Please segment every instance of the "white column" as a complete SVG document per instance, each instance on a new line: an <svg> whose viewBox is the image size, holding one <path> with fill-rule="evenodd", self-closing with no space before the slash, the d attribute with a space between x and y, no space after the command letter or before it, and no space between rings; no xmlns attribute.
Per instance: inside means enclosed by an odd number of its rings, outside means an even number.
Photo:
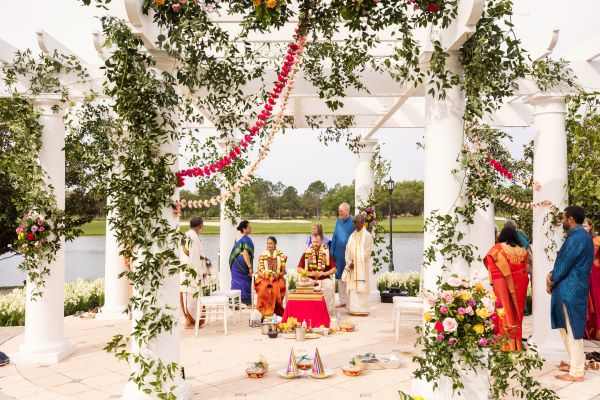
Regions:
<svg viewBox="0 0 600 400"><path fill-rule="evenodd" d="M129 301L131 290L131 285L126 277L119 278L119 275L127 269L125 263L124 257L119 254L120 250L115 233L110 222L111 214L107 214L106 224L105 253L105 286L104 293L105 301L97 318L104 320L118 320L129 319L129 315L125 313L126 308Z"/></svg>
<svg viewBox="0 0 600 400"><path fill-rule="evenodd" d="M534 191L533 198L534 202L545 200L550 200L562 210L566 206L567 198L567 146L565 126L566 110L565 98L561 95L539 95L532 98L530 102L534 108L533 116L534 132L534 154L533 179L541 184L541 190ZM548 216L549 208L541 207L533 210L533 236L532 240L533 274L532 278L533 300L533 341L542 355L548 359L557 360L565 357L563 344L557 330L551 330L550 307L550 296L546 293L545 276L552 269L556 254L563 241L563 231L561 225L553 226ZM545 249L553 239L556 243L556 247L547 256Z"/></svg>
<svg viewBox="0 0 600 400"><path fill-rule="evenodd" d="M373 139L370 139L359 142L363 146L357 156L357 160L355 170L355 211L357 212L361 211L361 205L367 203L374 188L374 173L372 165L372 160L378 141Z"/></svg>
<svg viewBox="0 0 600 400"><path fill-rule="evenodd" d="M148 344L139 347L135 340L132 340L132 354L140 353L153 359L161 359L164 364L179 363L180 359L180 329L176 326L169 332L163 332ZM178 274L170 276L168 272L169 266L165 265L162 270L164 276L158 296L157 307L161 308L165 313L170 313L177 325L179 313L179 287L180 279ZM191 395L191 384L181 378L180 374L176 370L173 380L164 384L165 388L174 387L173 392L178 400L188 399ZM121 399L126 400L145 400L156 399L155 394L145 394L134 382L127 382ZM175 217L173 207L167 206L162 209L162 217L168 221L173 229L178 229L179 217ZM161 150L165 153L178 154L178 141L172 140L161 146ZM144 315L138 310L132 310L132 327L135 328L137 320ZM165 251L156 241L150 250L154 253ZM132 371L139 371L140 367L131 358L130 362ZM173 202L177 201L179 196L176 190L173 196ZM172 167L173 173L178 169L177 161ZM179 254L180 249L176 249L174 253ZM154 379L151 373L148 380ZM137 255L142 258L142 253Z"/></svg>
<svg viewBox="0 0 600 400"><path fill-rule="evenodd" d="M48 264L51 273L47 276L41 297L32 298L33 284L28 280L26 287L26 303L24 340L17 353L11 356L13 363L40 363L45 364L56 363L75 352L76 346L64 337L64 299L65 263L64 236L61 240L60 250L56 253L55 260ZM42 94L35 99L34 104L39 110L41 114L38 120L42 127L42 145L39 156L41 165L48 175L47 184L53 186L58 208L64 210L65 204L65 161L64 146L65 142L64 105L60 100L60 96L52 94ZM56 113L52 108L57 108Z"/></svg>
<svg viewBox="0 0 600 400"><path fill-rule="evenodd" d="M355 213L362 211L362 205L370 205L367 204L374 189L374 172L372 164L373 158L378 141L374 139L367 139L360 142L363 146L357 156L355 171ZM377 300L381 298L377 289L377 281L379 274L385 271L381 271L376 274L372 274L370 278L370 288L371 300Z"/></svg>
<svg viewBox="0 0 600 400"><path fill-rule="evenodd" d="M474 223L469 226L469 242L477 247L475 254L476 259L480 257L481 261L476 261L471 265L470 274L471 278L476 278L481 279L490 289L489 277L486 269L482 261L486 254L495 243L495 218L494 205L490 200L486 200L486 209L479 208L474 215Z"/></svg>
<svg viewBox="0 0 600 400"><path fill-rule="evenodd" d="M225 290L231 289L231 274L229 262L229 257L233 246L238 236L237 226L238 220L237 222L226 208L225 203L221 204L220 221L219 260L219 285L220 289ZM234 196L236 207L240 205L240 196L239 193ZM222 189L221 194L225 193L225 189Z"/></svg>
<svg viewBox="0 0 600 400"><path fill-rule="evenodd" d="M463 173L456 174L451 171L460 168L458 160L463 142L464 133L463 126L463 118L465 103L464 92L457 86L445 90L446 98L440 99L427 93L432 87L428 81L425 85L425 118L424 193L424 215L426 219L435 212L440 215L453 214L455 206L463 205L462 191ZM428 290L435 291L437 287L436 283L438 276L442 275L442 263L440 259L423 270L424 288ZM447 68L454 73L461 73L458 51L449 51L449 56L447 60ZM465 262L455 261L453 272L465 276L470 276ZM424 245L427 250L435 238L436 232L426 231L424 237ZM466 232L464 224L458 227Z"/></svg>

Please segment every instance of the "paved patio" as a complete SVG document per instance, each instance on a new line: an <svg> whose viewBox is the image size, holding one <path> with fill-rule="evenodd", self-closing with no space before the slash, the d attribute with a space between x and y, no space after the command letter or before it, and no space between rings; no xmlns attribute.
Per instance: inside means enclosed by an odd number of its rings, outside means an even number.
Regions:
<svg viewBox="0 0 600 400"><path fill-rule="evenodd" d="M242 322L230 327L229 336L223 336L221 323L211 323L194 339L192 331L186 330L181 333L182 363L185 367L186 377L193 385L193 399L332 399L398 399L398 390L410 390L415 333L408 325L402 327L400 344L395 344L391 323L391 304L373 304L372 316L362 318L342 316L357 323L357 332L341 333L302 342L282 338L272 339L260 334L259 329L247 327L248 310L244 313ZM74 399L90 400L119 398L129 374L127 363L116 361L113 356L105 353L102 348L112 335L127 332L131 326L128 321L112 322L66 317L65 322L67 336L78 345L78 352L57 365L11 365L0 368L0 400L16 398L29 400ZM286 367L291 346L298 352L304 351L312 356L318 346L325 368L335 369L335 375L325 380L319 380L304 378L290 381L277 377L275 370ZM577 400L600 399L600 371L587 372L585 383L564 383L553 378L557 371L555 365L547 363L538 375L541 382L557 390L561 398ZM401 369L368 371L362 376L353 378L343 375L339 367L348 362L355 353L397 353L403 362ZM270 364L270 372L261 380L246 378L244 371L248 363L256 359L260 353L265 354ZM1 349L11 355L23 339L18 335L1 345ZM20 334L18 329L6 330L0 327L0 338ZM598 348L594 343L587 343L588 347Z"/></svg>

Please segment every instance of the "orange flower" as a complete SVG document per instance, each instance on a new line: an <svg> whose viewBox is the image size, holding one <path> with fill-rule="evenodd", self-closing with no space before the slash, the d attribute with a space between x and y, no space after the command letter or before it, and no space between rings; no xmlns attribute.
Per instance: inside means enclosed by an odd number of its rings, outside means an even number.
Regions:
<svg viewBox="0 0 600 400"><path fill-rule="evenodd" d="M256 7L260 6L262 2L262 0L253 0L253 5Z"/></svg>
<svg viewBox="0 0 600 400"><path fill-rule="evenodd" d="M159 5L163 5L165 0L154 0L155 4Z"/></svg>
<svg viewBox="0 0 600 400"><path fill-rule="evenodd" d="M266 3L267 8L275 8L277 5L277 0L267 0Z"/></svg>

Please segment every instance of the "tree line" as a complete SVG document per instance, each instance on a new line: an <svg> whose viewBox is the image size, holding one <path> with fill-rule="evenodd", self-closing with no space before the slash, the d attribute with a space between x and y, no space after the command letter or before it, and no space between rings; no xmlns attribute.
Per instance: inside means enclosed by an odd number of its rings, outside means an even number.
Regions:
<svg viewBox="0 0 600 400"><path fill-rule="evenodd" d="M258 177L240 191L240 212L246 218L292 219L301 218L324 218L337 216L339 203L347 202L354 210L354 183L347 185L338 184L328 188L326 184L319 180L310 183L304 192L299 192L294 186L287 186L281 182L273 182ZM397 182L392 194L392 216L409 215L422 215L423 211L424 186L422 181L413 180ZM204 185L194 192L187 190L180 190L181 199L192 200L209 198L219 194L219 188L213 183ZM387 198L373 205L378 213L387 216L389 206ZM219 218L219 208L201 209L200 214L206 218ZM198 214L197 210L184 209L182 218L186 218L194 214Z"/></svg>

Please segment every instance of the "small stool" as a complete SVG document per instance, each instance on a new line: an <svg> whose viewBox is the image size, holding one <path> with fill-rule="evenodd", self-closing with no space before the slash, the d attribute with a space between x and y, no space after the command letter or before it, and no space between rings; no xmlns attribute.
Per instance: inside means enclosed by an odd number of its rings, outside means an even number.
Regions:
<svg viewBox="0 0 600 400"><path fill-rule="evenodd" d="M238 317L241 322L242 317L241 296L241 290L233 289L228 290L219 290L212 292L212 295L219 296L223 296L228 297L229 307L232 311L232 315L235 316L236 309L238 312ZM235 318L232 318L233 323L235 324Z"/></svg>

